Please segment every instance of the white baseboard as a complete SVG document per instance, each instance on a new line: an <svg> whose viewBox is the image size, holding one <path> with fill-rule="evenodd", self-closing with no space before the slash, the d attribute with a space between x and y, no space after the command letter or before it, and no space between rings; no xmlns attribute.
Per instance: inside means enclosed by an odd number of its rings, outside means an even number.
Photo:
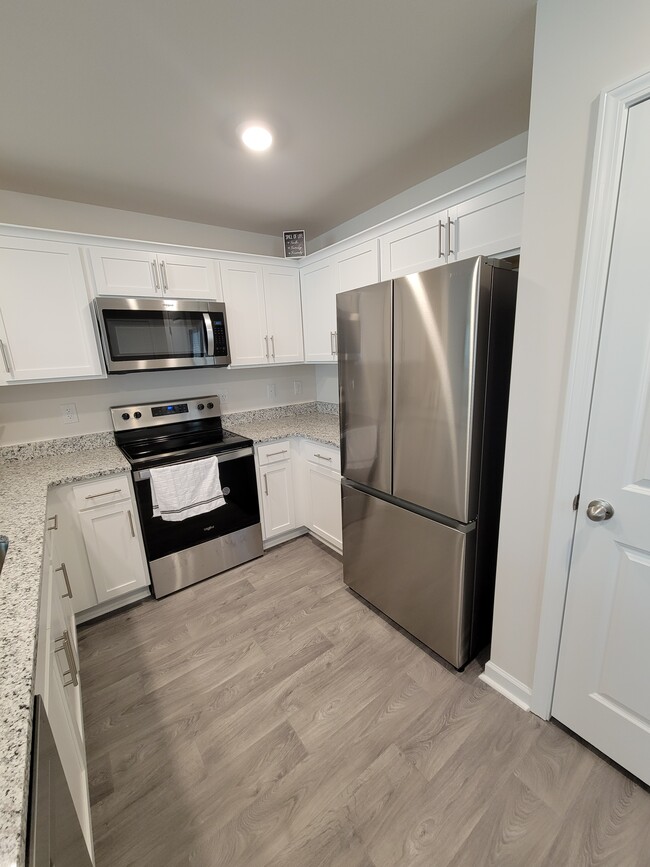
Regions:
<svg viewBox="0 0 650 867"><path fill-rule="evenodd" d="M523 710L530 711L530 703L532 695L532 690L524 684L490 661L487 661L484 672L479 675L479 679L486 683L495 690L503 695Z"/></svg>

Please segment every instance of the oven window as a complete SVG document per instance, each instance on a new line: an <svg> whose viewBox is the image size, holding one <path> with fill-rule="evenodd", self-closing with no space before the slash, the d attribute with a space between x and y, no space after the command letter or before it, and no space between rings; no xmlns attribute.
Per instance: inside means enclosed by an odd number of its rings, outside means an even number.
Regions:
<svg viewBox="0 0 650 867"><path fill-rule="evenodd" d="M204 318L200 313L169 311L104 310L103 315L111 359L115 361L136 361L141 360L204 357L207 353Z"/></svg>
<svg viewBox="0 0 650 867"><path fill-rule="evenodd" d="M238 458L219 462L219 473L226 504L205 514L192 517L180 522L169 522L153 516L150 479L146 478L135 483L135 490L148 560L154 560L204 542L257 524L260 520L254 459L252 454Z"/></svg>

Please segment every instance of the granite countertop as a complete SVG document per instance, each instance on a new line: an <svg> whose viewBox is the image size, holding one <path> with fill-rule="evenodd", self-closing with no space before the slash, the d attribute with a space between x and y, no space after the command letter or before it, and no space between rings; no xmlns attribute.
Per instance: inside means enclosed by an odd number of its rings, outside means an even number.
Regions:
<svg viewBox="0 0 650 867"><path fill-rule="evenodd" d="M0 534L8 537L9 545L0 581L0 867L23 864L25 855L25 825L27 813L28 780L31 744L32 699L38 623L47 490L49 486L77 482L131 470L129 464L114 444L112 433L87 437L37 443L26 449L0 448Z"/></svg>
<svg viewBox="0 0 650 867"><path fill-rule="evenodd" d="M313 441L339 448L340 441L339 424L338 416L328 413L315 412L306 414L270 419L262 418L244 422L232 421L224 417L224 426L236 433L251 439L256 443L261 443L285 439L291 437L303 437Z"/></svg>
<svg viewBox="0 0 650 867"><path fill-rule="evenodd" d="M8 537L9 545L0 581L0 867L20 867L24 863L32 716L32 701L38 624L47 491L49 487L130 471L130 465L115 445L112 431L56 440L50 440L0 448L0 538ZM302 437L339 448L338 407L334 404L312 402L298 405L222 415L224 427L260 443L292 437Z"/></svg>

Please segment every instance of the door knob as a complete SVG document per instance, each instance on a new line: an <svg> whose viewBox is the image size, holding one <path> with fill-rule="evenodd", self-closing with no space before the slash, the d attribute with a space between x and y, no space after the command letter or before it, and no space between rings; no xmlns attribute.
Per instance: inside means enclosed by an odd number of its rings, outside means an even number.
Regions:
<svg viewBox="0 0 650 867"><path fill-rule="evenodd" d="M588 505L586 511L589 519L595 522L599 522L611 519L614 514L614 509L610 503L601 499L594 499Z"/></svg>

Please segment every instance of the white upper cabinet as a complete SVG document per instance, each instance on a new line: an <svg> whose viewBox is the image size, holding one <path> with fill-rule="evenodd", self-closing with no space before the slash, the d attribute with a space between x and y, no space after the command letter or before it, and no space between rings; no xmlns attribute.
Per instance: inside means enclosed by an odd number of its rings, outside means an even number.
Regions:
<svg viewBox="0 0 650 867"><path fill-rule="evenodd" d="M337 255L336 260L337 284L336 291L337 293L373 284L379 281L378 239L374 239L364 244L358 245Z"/></svg>
<svg viewBox="0 0 650 867"><path fill-rule="evenodd" d="M264 265L263 275L267 325L270 347L271 361L278 363L298 363L304 361L300 283L299 272L294 268Z"/></svg>
<svg viewBox="0 0 650 867"><path fill-rule="evenodd" d="M446 210L433 215L422 218L382 236L381 241L381 279L385 280L431 268L444 264L447 260L447 254L449 227L449 218Z"/></svg>
<svg viewBox="0 0 650 867"><path fill-rule="evenodd" d="M231 348L231 365L243 366L279 363L295 363L303 361L302 330L299 275L296 269L284 266L269 266L250 263L221 261L221 275Z"/></svg>
<svg viewBox="0 0 650 867"><path fill-rule="evenodd" d="M267 364L270 354L268 343L262 265L250 263L221 261L221 275L230 343L231 362L232 366L242 366Z"/></svg>
<svg viewBox="0 0 650 867"><path fill-rule="evenodd" d="M524 193L524 179L520 178L472 199L450 210L451 228L451 250L449 256L449 260L459 260L481 255L494 256L511 252L520 246L522 225Z"/></svg>
<svg viewBox="0 0 650 867"><path fill-rule="evenodd" d="M336 276L335 265L331 258L306 267L301 270L301 284L305 362L329 362L336 361L335 341L336 323L336 308L335 304L336 288Z"/></svg>
<svg viewBox="0 0 650 867"><path fill-rule="evenodd" d="M336 295L340 292L379 282L378 239L373 239L301 269L305 362L337 362L337 351Z"/></svg>
<svg viewBox="0 0 650 867"><path fill-rule="evenodd" d="M98 295L145 297L162 297L210 300L221 300L218 261L207 258L104 247L89 248L90 259Z"/></svg>
<svg viewBox="0 0 650 867"><path fill-rule="evenodd" d="M86 288L79 248L65 243L2 238L0 244L0 381L6 384L30 381L92 377L103 375L88 294Z"/></svg>

